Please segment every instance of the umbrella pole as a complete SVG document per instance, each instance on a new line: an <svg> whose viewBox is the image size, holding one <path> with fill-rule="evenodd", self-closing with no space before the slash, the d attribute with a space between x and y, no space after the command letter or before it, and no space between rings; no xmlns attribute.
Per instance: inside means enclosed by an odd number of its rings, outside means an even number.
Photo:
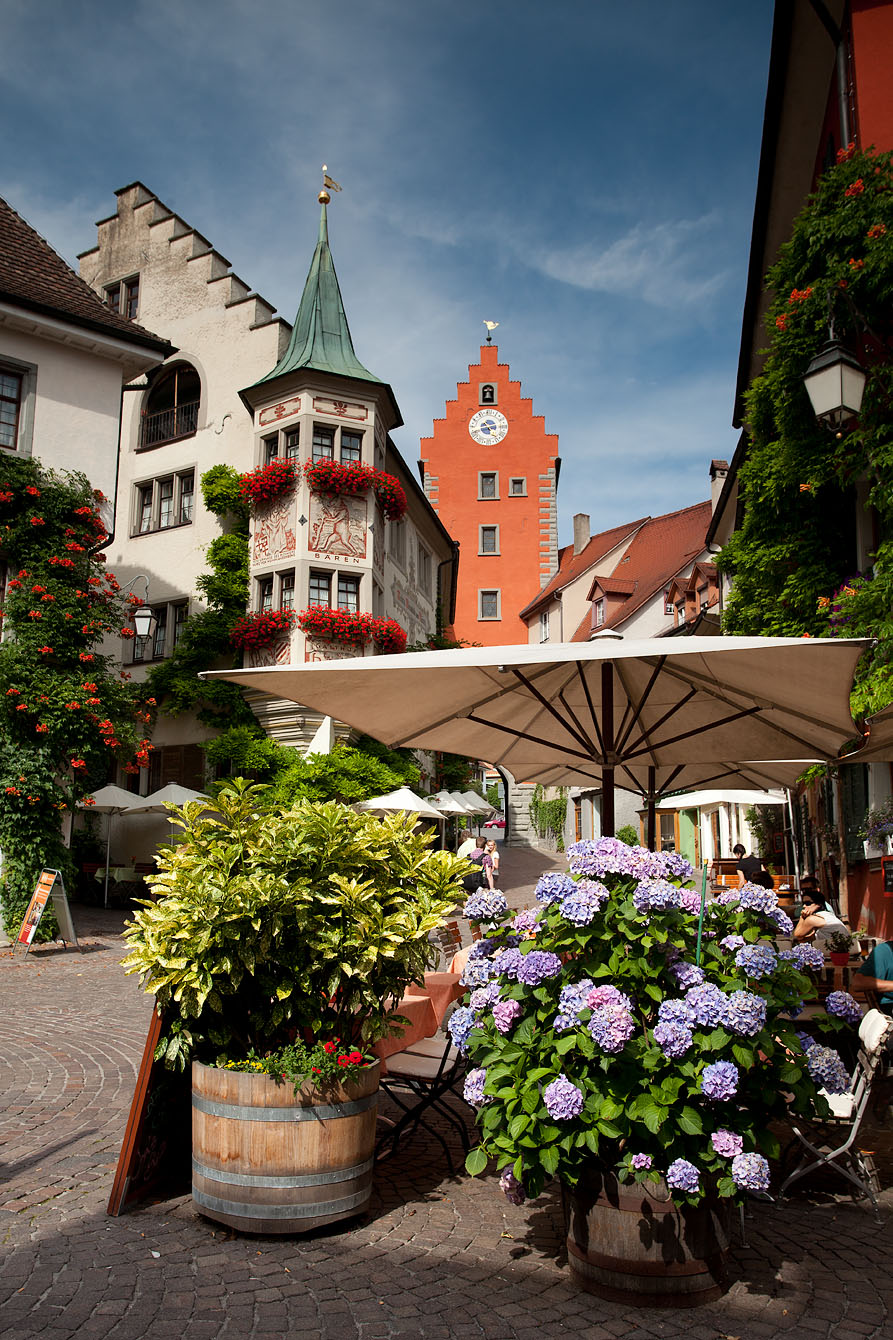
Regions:
<svg viewBox="0 0 893 1340"><path fill-rule="evenodd" d="M614 668L612 661L605 661L602 666L601 681L602 695L602 731L605 760L612 758L615 744L614 735L614 712L613 708L614 688L613 676ZM602 807L601 824L603 836L615 836L615 770L612 764L602 768Z"/></svg>
<svg viewBox="0 0 893 1340"><path fill-rule="evenodd" d="M656 768L649 765L648 771L647 814L647 835L646 844L649 850L656 851Z"/></svg>
<svg viewBox="0 0 893 1340"><path fill-rule="evenodd" d="M104 890L103 906L107 909L108 903L109 862L109 860L112 813L107 814L107 831L106 852L105 867Z"/></svg>

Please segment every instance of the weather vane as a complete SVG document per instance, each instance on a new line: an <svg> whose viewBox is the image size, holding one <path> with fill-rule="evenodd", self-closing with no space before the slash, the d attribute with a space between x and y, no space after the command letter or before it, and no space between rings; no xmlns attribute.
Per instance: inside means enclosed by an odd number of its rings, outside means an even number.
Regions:
<svg viewBox="0 0 893 1340"><path fill-rule="evenodd" d="M342 189L341 185L328 175L327 164L322 164L323 180L323 188L320 192L318 198L319 202L326 204L330 201L329 191L340 192Z"/></svg>
<svg viewBox="0 0 893 1340"><path fill-rule="evenodd" d="M492 344L492 331L497 328L500 323L488 320L484 320L483 323L487 329L486 344Z"/></svg>

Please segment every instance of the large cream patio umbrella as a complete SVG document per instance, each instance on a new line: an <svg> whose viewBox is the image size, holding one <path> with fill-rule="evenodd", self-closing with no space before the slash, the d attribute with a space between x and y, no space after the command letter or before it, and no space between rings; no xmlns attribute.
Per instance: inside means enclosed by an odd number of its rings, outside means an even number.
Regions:
<svg viewBox="0 0 893 1340"><path fill-rule="evenodd" d="M602 786L602 831L612 833L617 768L733 762L746 759L832 758L856 731L849 710L849 693L856 663L867 643L866 639L708 638L626 640L615 635L584 643L481 647L231 671L204 672L204 677L218 677L301 703L334 716L389 744L443 750L500 764L519 778L532 778L558 765L591 771Z"/></svg>

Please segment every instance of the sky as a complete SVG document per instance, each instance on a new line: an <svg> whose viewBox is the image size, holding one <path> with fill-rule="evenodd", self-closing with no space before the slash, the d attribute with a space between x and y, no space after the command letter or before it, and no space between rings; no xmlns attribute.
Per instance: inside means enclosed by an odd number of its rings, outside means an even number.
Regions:
<svg viewBox="0 0 893 1340"><path fill-rule="evenodd" d="M241 278L292 321L317 237L322 162L343 188L329 207L330 242L357 354L367 368L392 385L406 424L393 437L410 464L477 354L492 319L501 356L560 442L559 540L570 542L573 513L589 512L594 530L689 505L709 497L709 460L731 456L737 438L731 419L771 35L772 0L733 5L708 0L550 0L176 0L0 0L0 121L5 126L0 192L70 263L95 243L95 221L115 212L114 191L138 179L225 255Z"/></svg>

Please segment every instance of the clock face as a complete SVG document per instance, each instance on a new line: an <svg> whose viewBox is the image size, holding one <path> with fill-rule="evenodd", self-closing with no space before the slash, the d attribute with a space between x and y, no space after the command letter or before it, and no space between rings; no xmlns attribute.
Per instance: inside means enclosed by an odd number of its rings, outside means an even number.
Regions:
<svg viewBox="0 0 893 1340"><path fill-rule="evenodd" d="M508 432L508 421L502 413L494 409L483 409L474 414L469 422L468 431L473 440L482 445L495 445L502 441Z"/></svg>

